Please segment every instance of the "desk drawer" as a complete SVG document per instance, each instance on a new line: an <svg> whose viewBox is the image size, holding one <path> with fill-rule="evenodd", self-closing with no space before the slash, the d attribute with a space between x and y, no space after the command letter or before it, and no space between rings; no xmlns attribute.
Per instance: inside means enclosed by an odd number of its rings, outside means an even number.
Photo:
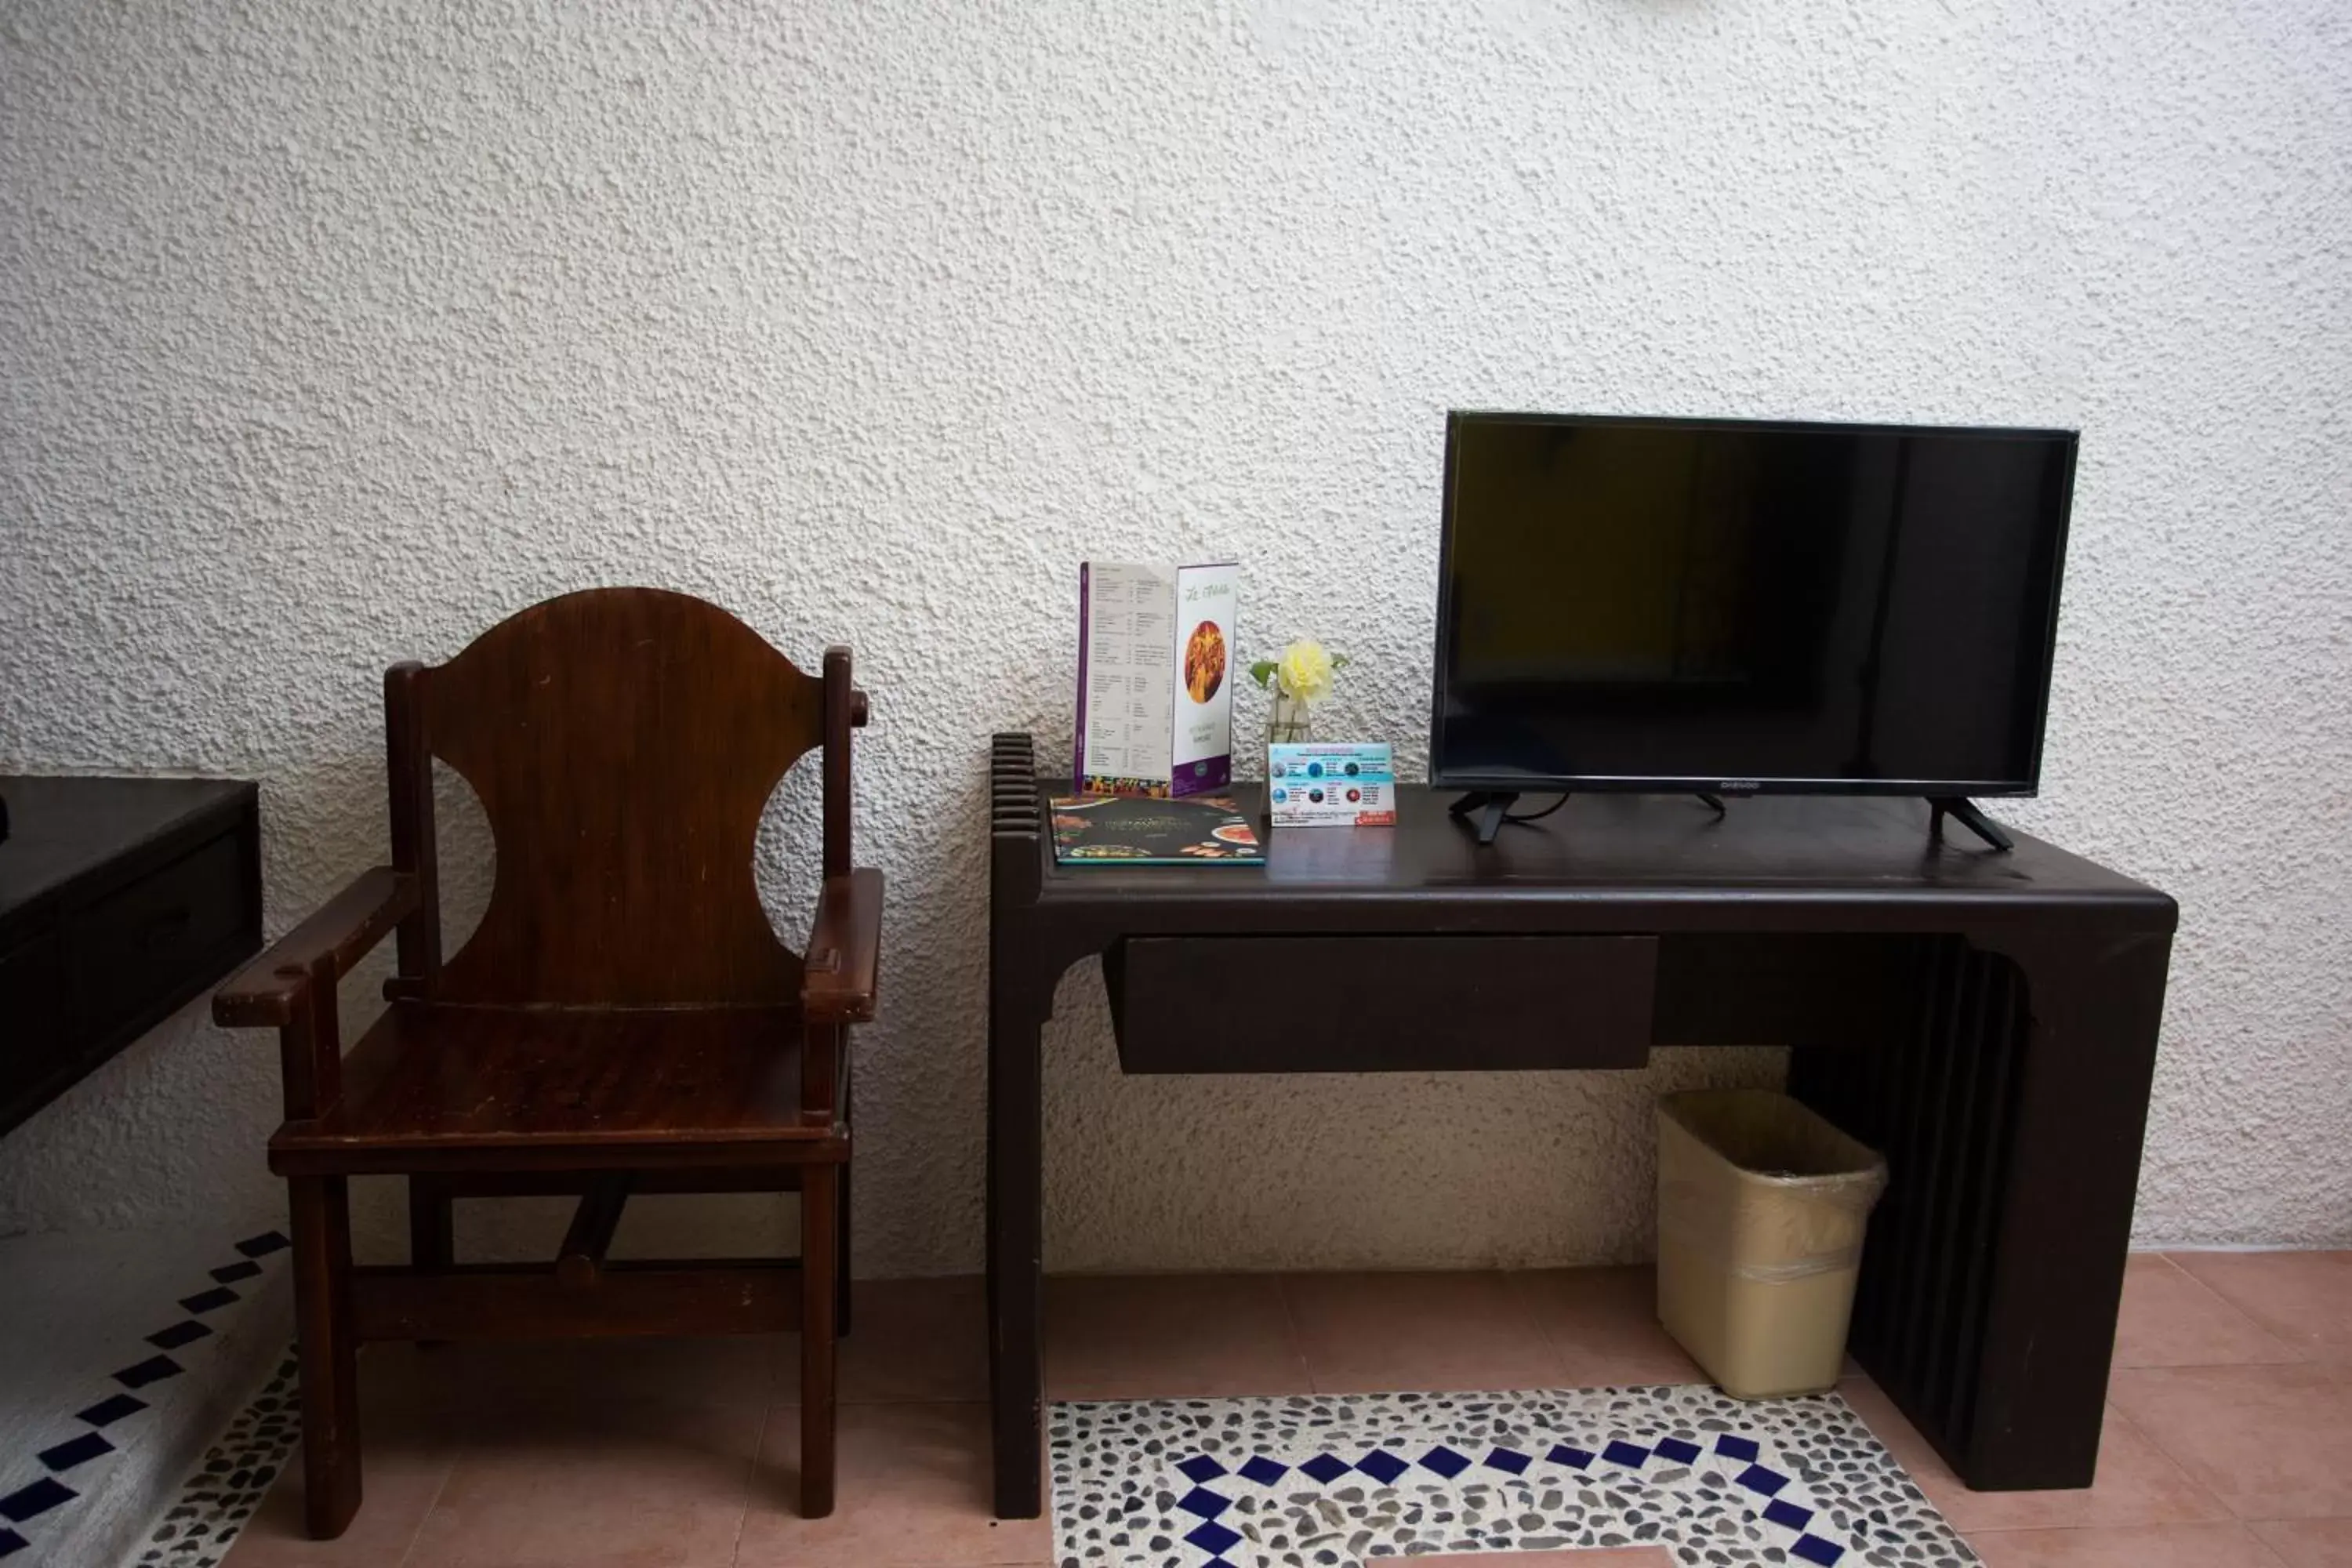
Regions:
<svg viewBox="0 0 2352 1568"><path fill-rule="evenodd" d="M253 919L246 891L244 856L236 835L216 837L68 917L67 936L82 1035L101 1037L173 994L192 994L215 979L227 961L222 956Z"/></svg>
<svg viewBox="0 0 2352 1568"><path fill-rule="evenodd" d="M1637 1068L1647 1064L1656 959L1656 940L1646 936L1436 936L1167 937L1129 939L1105 959L1123 1069L1134 1073L1493 1070L1547 1068Z"/></svg>
<svg viewBox="0 0 2352 1568"><path fill-rule="evenodd" d="M26 1113L39 1089L55 1072L57 1060L68 1052L70 1041L64 1024L67 987L61 944L53 930L33 937L0 955L0 1131L5 1131Z"/></svg>

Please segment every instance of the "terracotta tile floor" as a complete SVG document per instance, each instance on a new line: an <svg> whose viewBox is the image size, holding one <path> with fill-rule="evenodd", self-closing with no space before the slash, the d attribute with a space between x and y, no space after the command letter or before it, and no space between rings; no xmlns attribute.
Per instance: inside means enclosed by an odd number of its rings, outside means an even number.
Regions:
<svg viewBox="0 0 2352 1568"><path fill-rule="evenodd" d="M331 1544L300 1540L298 1465L234 1547L229 1568L495 1563L518 1568L697 1568L708 1564L961 1568L1050 1563L1051 1540L1043 1522L997 1523L988 1517L984 1340L979 1282L960 1279L861 1285L858 1334L844 1347L840 1508L831 1520L804 1522L793 1513L795 1359L792 1339L371 1349L362 1356L368 1498L351 1533ZM2139 1256L2129 1269L2098 1483L2083 1492L1969 1493L1860 1373L1842 1390L1993 1568L2352 1568L2352 1253ZM1370 1275L1052 1280L1048 1291L1048 1387L1056 1398L1106 1398L1699 1380L1652 1318L1645 1269L1599 1269L1515 1275ZM1488 1556L1531 1568L1655 1568L1667 1554L1654 1550ZM1433 1311L1476 1328L1439 1348L1410 1328Z"/></svg>

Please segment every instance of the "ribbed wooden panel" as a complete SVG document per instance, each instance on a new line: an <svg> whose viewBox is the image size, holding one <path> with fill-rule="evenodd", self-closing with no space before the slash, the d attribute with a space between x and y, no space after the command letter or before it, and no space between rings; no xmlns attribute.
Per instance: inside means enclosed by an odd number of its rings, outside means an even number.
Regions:
<svg viewBox="0 0 2352 1568"><path fill-rule="evenodd" d="M1921 944L1916 991L1920 1003L1908 1038L1883 1049L1805 1049L1796 1053L1791 1090L1873 1148L1890 1152L1890 1185L1873 1218L1866 1244L1850 1342L1854 1354L1921 1428L1948 1451L1965 1448L1974 1417L1970 1370L1979 1352L1990 1286L1991 1245L2013 1128L2018 1061L2029 1030L2025 989L2013 963L1952 938Z"/></svg>

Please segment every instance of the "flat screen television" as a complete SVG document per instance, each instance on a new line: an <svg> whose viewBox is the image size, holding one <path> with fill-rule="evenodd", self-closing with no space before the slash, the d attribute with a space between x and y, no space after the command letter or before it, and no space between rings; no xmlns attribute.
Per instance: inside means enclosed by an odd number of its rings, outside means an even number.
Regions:
<svg viewBox="0 0 2352 1568"><path fill-rule="evenodd" d="M2037 791L2077 437L2067 431L1459 413L1449 416L1431 754L1433 784L1479 792L1872 793L1949 797L2030 795Z"/></svg>

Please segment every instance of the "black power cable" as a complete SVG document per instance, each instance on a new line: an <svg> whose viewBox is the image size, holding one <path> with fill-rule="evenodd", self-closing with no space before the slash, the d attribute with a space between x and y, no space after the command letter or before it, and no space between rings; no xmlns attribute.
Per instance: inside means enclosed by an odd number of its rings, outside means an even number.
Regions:
<svg viewBox="0 0 2352 1568"><path fill-rule="evenodd" d="M1528 823L1538 820L1552 814L1563 806L1572 792L1563 792L1556 801L1540 810L1530 813L1505 813L1501 820L1510 823Z"/></svg>

